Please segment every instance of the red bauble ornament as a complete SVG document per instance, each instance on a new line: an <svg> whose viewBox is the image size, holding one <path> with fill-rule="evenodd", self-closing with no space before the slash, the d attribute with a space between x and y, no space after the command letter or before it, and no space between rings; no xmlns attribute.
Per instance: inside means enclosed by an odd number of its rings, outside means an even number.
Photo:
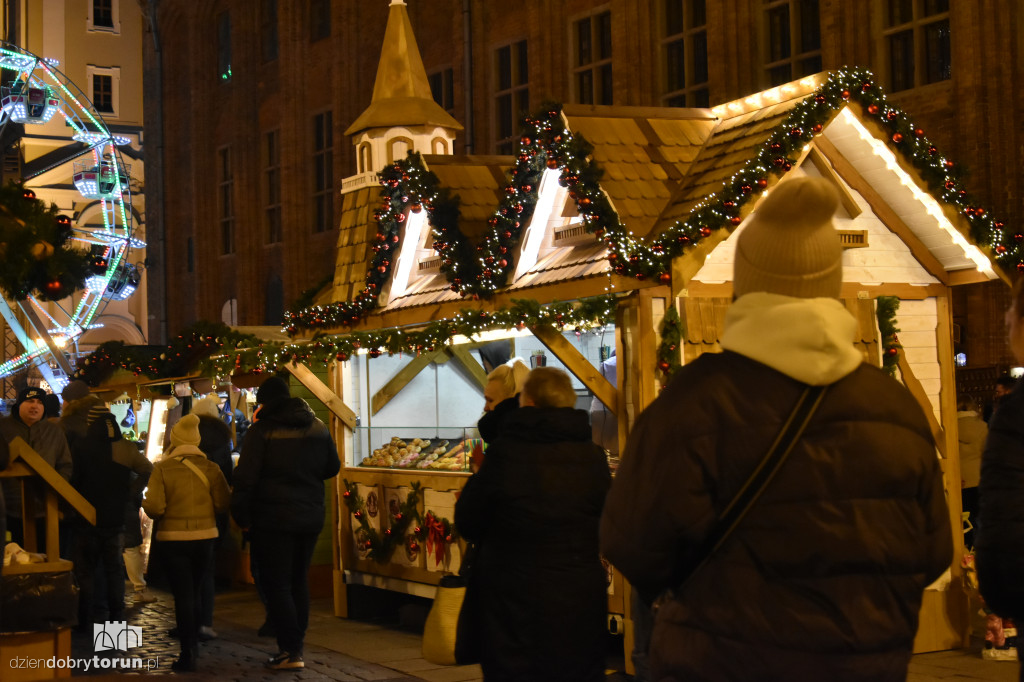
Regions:
<svg viewBox="0 0 1024 682"><path fill-rule="evenodd" d="M723 207L727 209L731 209L735 206L735 202L730 200L727 200L722 203Z"/></svg>
<svg viewBox="0 0 1024 682"><path fill-rule="evenodd" d="M669 284L671 281L671 276L668 272L664 272L659 274L658 279L661 284Z"/></svg>
<svg viewBox="0 0 1024 682"><path fill-rule="evenodd" d="M410 208L412 212L416 213L420 213L421 212L423 207L421 203L418 202L416 203L411 204Z"/></svg>
<svg viewBox="0 0 1024 682"><path fill-rule="evenodd" d="M841 95L842 99L846 100L850 98L851 94L849 90L845 89L841 91Z"/></svg>
<svg viewBox="0 0 1024 682"><path fill-rule="evenodd" d="M823 128L821 124L814 124L812 127L812 131L816 134L821 132Z"/></svg>
<svg viewBox="0 0 1024 682"><path fill-rule="evenodd" d="M756 182L757 186L761 189L762 189L766 188L768 183L766 178L759 178Z"/></svg>
<svg viewBox="0 0 1024 682"><path fill-rule="evenodd" d="M670 363L663 360L658 362L658 367L662 372L667 373L671 367Z"/></svg>
<svg viewBox="0 0 1024 682"><path fill-rule="evenodd" d="M901 133L897 132L892 135L892 141L897 144L901 143L903 139L903 135Z"/></svg>
<svg viewBox="0 0 1024 682"><path fill-rule="evenodd" d="M546 162L547 167L550 169L554 169L558 168L559 164L558 160L553 158L549 158Z"/></svg>
<svg viewBox="0 0 1024 682"><path fill-rule="evenodd" d="M706 226L701 226L699 230L700 234L703 237L709 237L712 231L710 227Z"/></svg>
<svg viewBox="0 0 1024 682"><path fill-rule="evenodd" d="M789 132L790 136L794 138L800 138L803 134L803 130L798 127L793 127Z"/></svg>
<svg viewBox="0 0 1024 682"><path fill-rule="evenodd" d="M879 107L875 104L870 104L867 108L868 113L872 115L876 115L880 111Z"/></svg>
<svg viewBox="0 0 1024 682"><path fill-rule="evenodd" d="M642 281L646 279L646 275L643 273L639 272L635 274L635 278L640 281Z"/></svg>
<svg viewBox="0 0 1024 682"><path fill-rule="evenodd" d="M775 167L780 167L784 165L785 161L785 159L781 157L777 157L773 158L772 163Z"/></svg>
<svg viewBox="0 0 1024 682"><path fill-rule="evenodd" d="M951 190L955 188L955 182L952 180L948 180L944 183L944 187L948 190Z"/></svg>
<svg viewBox="0 0 1024 682"><path fill-rule="evenodd" d="M351 491L347 490L343 493L343 497L346 498L350 498L352 494Z"/></svg>
<svg viewBox="0 0 1024 682"><path fill-rule="evenodd" d="M1006 246L1000 244L995 247L995 249L996 253L1001 255L1006 253L1007 249Z"/></svg>
<svg viewBox="0 0 1024 682"><path fill-rule="evenodd" d="M898 115L896 111L894 110L888 110L885 115L888 121L893 121Z"/></svg>
<svg viewBox="0 0 1024 682"><path fill-rule="evenodd" d="M776 152L781 151L782 147L781 143L775 142L770 145L771 150Z"/></svg>
<svg viewBox="0 0 1024 682"><path fill-rule="evenodd" d="M511 238L512 236L512 232L507 230L502 233L503 238L507 240Z"/></svg>
<svg viewBox="0 0 1024 682"><path fill-rule="evenodd" d="M508 266L508 262L506 259L502 258L498 263L500 267L504 269Z"/></svg>
<svg viewBox="0 0 1024 682"><path fill-rule="evenodd" d="M340 352L336 354L336 359L339 361L343 362L348 360L349 356L348 354L343 352ZM349 492L344 495L349 496Z"/></svg>
<svg viewBox="0 0 1024 682"><path fill-rule="evenodd" d="M952 169L954 166L954 162L951 160L946 159L943 163L944 167L948 169Z"/></svg>
<svg viewBox="0 0 1024 682"><path fill-rule="evenodd" d="M898 348L894 346L895 347L891 347L886 350L886 355L890 357L894 357L898 355Z"/></svg>
<svg viewBox="0 0 1024 682"><path fill-rule="evenodd" d="M742 194L749 194L752 190L752 186L748 184L743 184L740 189Z"/></svg>
<svg viewBox="0 0 1024 682"><path fill-rule="evenodd" d="M869 82L864 82L861 87L862 92L866 92L870 90L872 86L873 85Z"/></svg>
<svg viewBox="0 0 1024 682"><path fill-rule="evenodd" d="M933 146L929 146L926 152L930 155L935 155L938 151L937 147Z"/></svg>
<svg viewBox="0 0 1024 682"><path fill-rule="evenodd" d="M46 292L51 295L55 295L59 294L62 290L62 285L59 279L55 279L47 281L44 285Z"/></svg>
<svg viewBox="0 0 1024 682"><path fill-rule="evenodd" d="M821 94L817 94L814 98L814 101L819 104L822 104L826 102L826 100L825 96Z"/></svg>
<svg viewBox="0 0 1024 682"><path fill-rule="evenodd" d="M36 195L34 191L28 188L24 189L22 194L23 198L31 200L36 198Z"/></svg>
<svg viewBox="0 0 1024 682"><path fill-rule="evenodd" d="M919 139L924 137L924 133L923 129L919 128L914 128L913 133L917 139L918 137Z"/></svg>
<svg viewBox="0 0 1024 682"><path fill-rule="evenodd" d="M742 221L742 219L738 216L734 216L730 218L730 223L735 226L739 225Z"/></svg>

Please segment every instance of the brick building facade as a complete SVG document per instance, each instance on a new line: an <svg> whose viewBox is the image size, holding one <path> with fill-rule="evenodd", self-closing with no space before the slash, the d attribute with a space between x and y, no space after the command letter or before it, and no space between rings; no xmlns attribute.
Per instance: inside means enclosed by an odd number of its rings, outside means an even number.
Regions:
<svg viewBox="0 0 1024 682"><path fill-rule="evenodd" d="M1011 0L857 0L609 0L528 0L520 4L481 0L408 0L408 11L436 100L465 127L456 140L456 154L508 153L517 139L519 110L535 110L545 101L644 106L703 106L728 101L813 72L849 65L871 68L895 105L910 113L942 152L973 171L967 186L1010 225L1020 221L1022 180L1016 164L1024 143L1017 121L1024 96L1016 86L1024 63L1018 29L1024 28L1024 7ZM238 324L276 324L303 292L326 282L333 268L341 179L356 172L355 149L343 133L370 102L388 11L388 0L214 0L161 0L152 18L147 55L147 143L161 138L163 158L160 197L150 190L148 226L151 248L163 248L164 274L149 269L154 341L200 319L221 319ZM1004 366L1011 362L1001 323L1008 296L1003 284L959 287L954 312L970 366Z"/></svg>

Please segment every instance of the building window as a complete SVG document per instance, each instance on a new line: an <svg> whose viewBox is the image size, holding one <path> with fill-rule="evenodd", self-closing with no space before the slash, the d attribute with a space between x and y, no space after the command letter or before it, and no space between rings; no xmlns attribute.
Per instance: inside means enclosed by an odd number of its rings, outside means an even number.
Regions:
<svg viewBox="0 0 1024 682"><path fill-rule="evenodd" d="M574 71L575 93L577 102L584 104L597 104L608 105L612 104L612 58L611 13L607 11L574 22L574 39L575 50Z"/></svg>
<svg viewBox="0 0 1024 682"><path fill-rule="evenodd" d="M708 60L705 0L665 0L663 51L665 58L665 94L662 101L666 106L679 107L709 107L708 72Z"/></svg>
<svg viewBox="0 0 1024 682"><path fill-rule="evenodd" d="M218 150L217 154L218 200L218 213L220 225L221 245L221 255L233 254L235 250L233 186L234 182L233 171L231 159L230 148L225 147Z"/></svg>
<svg viewBox="0 0 1024 682"><path fill-rule="evenodd" d="M114 28L113 6L112 8L113 0L93 0L93 6L92 23L94 27L99 27Z"/></svg>
<svg viewBox="0 0 1024 682"><path fill-rule="evenodd" d="M453 68L446 68L428 75L428 79L430 86L433 98L437 104L450 113L454 113L454 89Z"/></svg>
<svg viewBox="0 0 1024 682"><path fill-rule="evenodd" d="M951 75L950 27L949 18L949 0L885 0L887 6L886 17L886 28L883 33L888 54L889 75L890 79L889 89L893 92L950 79Z"/></svg>
<svg viewBox="0 0 1024 682"><path fill-rule="evenodd" d="M333 202L334 198L333 181L333 129L332 112L328 111L315 116L313 122L313 158L314 180L313 186L314 210L314 232L320 233L333 229Z"/></svg>
<svg viewBox="0 0 1024 682"><path fill-rule="evenodd" d="M263 0L261 11L261 52L263 62L275 61L278 57L278 5L277 0Z"/></svg>
<svg viewBox="0 0 1024 682"><path fill-rule="evenodd" d="M91 0L88 4L88 13L87 30L91 31L111 33L119 33L119 9L118 4L119 0Z"/></svg>
<svg viewBox="0 0 1024 682"><path fill-rule="evenodd" d="M92 98L93 104L96 110L101 113L113 113L114 110L113 105L112 80L111 76L107 75L93 74L92 79L93 96Z"/></svg>
<svg viewBox="0 0 1024 682"><path fill-rule="evenodd" d="M231 54L231 28L230 15L226 11L219 14L217 20L217 66L219 79L223 82L230 82L232 73L231 68L232 55Z"/></svg>
<svg viewBox="0 0 1024 682"><path fill-rule="evenodd" d="M527 41L523 40L497 49L495 53L495 65L497 89L495 93L496 107L496 151L501 154L511 154L515 150L518 128L518 120L530 110L528 80L529 79Z"/></svg>
<svg viewBox="0 0 1024 682"><path fill-rule="evenodd" d="M282 225L281 188L279 130L267 132L264 136L263 155L264 172L265 206L266 233L267 243L277 243L283 240Z"/></svg>
<svg viewBox="0 0 1024 682"><path fill-rule="evenodd" d="M87 64L86 69L89 90L88 95L96 111L106 116L116 118L118 114L118 107L120 72L120 67L99 67Z"/></svg>
<svg viewBox="0 0 1024 682"><path fill-rule="evenodd" d="M819 12L819 0L764 0L768 53L765 67L770 85L775 86L822 70L821 35Z"/></svg>
<svg viewBox="0 0 1024 682"><path fill-rule="evenodd" d="M310 18L310 41L314 42L330 37L331 31L330 0L310 0L310 10L309 14Z"/></svg>

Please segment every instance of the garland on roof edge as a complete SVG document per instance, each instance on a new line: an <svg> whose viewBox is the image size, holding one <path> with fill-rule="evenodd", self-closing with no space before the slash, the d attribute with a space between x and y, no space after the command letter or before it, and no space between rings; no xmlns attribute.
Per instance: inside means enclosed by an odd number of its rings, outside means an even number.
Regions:
<svg viewBox="0 0 1024 682"><path fill-rule="evenodd" d="M96 387L119 369L152 378L179 377L195 371L208 376L226 376L232 374L273 372L289 362L330 363L336 361L345 361L361 350L373 357L406 353L413 355L434 351L448 344L455 335L471 337L488 330L550 326L563 330L568 327L580 332L607 324L614 320L617 297L609 295L544 305L529 299L513 300L513 305L493 311L464 309L450 319L443 319L413 330L392 329L352 332L343 335L321 336L308 343L260 343L257 337L236 332L221 323L200 323L191 327L168 347L128 346L118 341L107 342L82 361L73 376Z"/></svg>
<svg viewBox="0 0 1024 682"><path fill-rule="evenodd" d="M428 210L437 253L442 257L442 269L454 291L472 299L485 298L506 284L522 229L532 215L544 169L558 170L558 182L568 189L586 229L606 243L609 263L616 275L670 282L670 262L716 230L741 224L743 206L769 186L769 180L789 172L805 147L843 106L853 100L862 106L868 119L880 124L890 146L912 164L934 195L966 218L976 243L991 248L998 263L1024 271L1024 231L1008 229L1003 221L994 220L963 187L963 168L940 154L909 116L890 103L868 70L844 68L832 73L815 92L801 100L743 168L726 180L719 191L706 197L688 216L669 227L649 244L637 239L619 219L599 184L601 170L589 155L593 147L580 135L572 135L558 105L545 106L539 114L525 119L514 168L509 172L502 200L488 223L489 228L480 244L470 245L458 227L458 200L439 188L437 177L425 170L418 153L381 171L381 206L375 214L378 226L374 258L366 275L366 286L354 301L313 307L285 314L284 327L287 332L355 325L378 304L380 288L390 275L394 255L400 245L400 229L409 211Z"/></svg>

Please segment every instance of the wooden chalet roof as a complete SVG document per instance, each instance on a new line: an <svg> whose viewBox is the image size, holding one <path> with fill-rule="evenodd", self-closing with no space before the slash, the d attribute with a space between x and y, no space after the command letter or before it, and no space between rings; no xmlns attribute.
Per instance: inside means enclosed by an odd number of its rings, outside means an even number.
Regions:
<svg viewBox="0 0 1024 682"><path fill-rule="evenodd" d="M707 142L716 124L715 114L706 109L649 108L568 105L562 110L574 135L581 135L594 146L592 157L603 170L601 185L621 219L638 237L648 234L679 187L694 170L693 165Z"/></svg>
<svg viewBox="0 0 1024 682"><path fill-rule="evenodd" d="M340 302L353 300L365 286L367 265L371 259L370 245L376 234L377 230L373 215L380 202L380 186L372 185L345 194L337 244L336 264L331 301Z"/></svg>

